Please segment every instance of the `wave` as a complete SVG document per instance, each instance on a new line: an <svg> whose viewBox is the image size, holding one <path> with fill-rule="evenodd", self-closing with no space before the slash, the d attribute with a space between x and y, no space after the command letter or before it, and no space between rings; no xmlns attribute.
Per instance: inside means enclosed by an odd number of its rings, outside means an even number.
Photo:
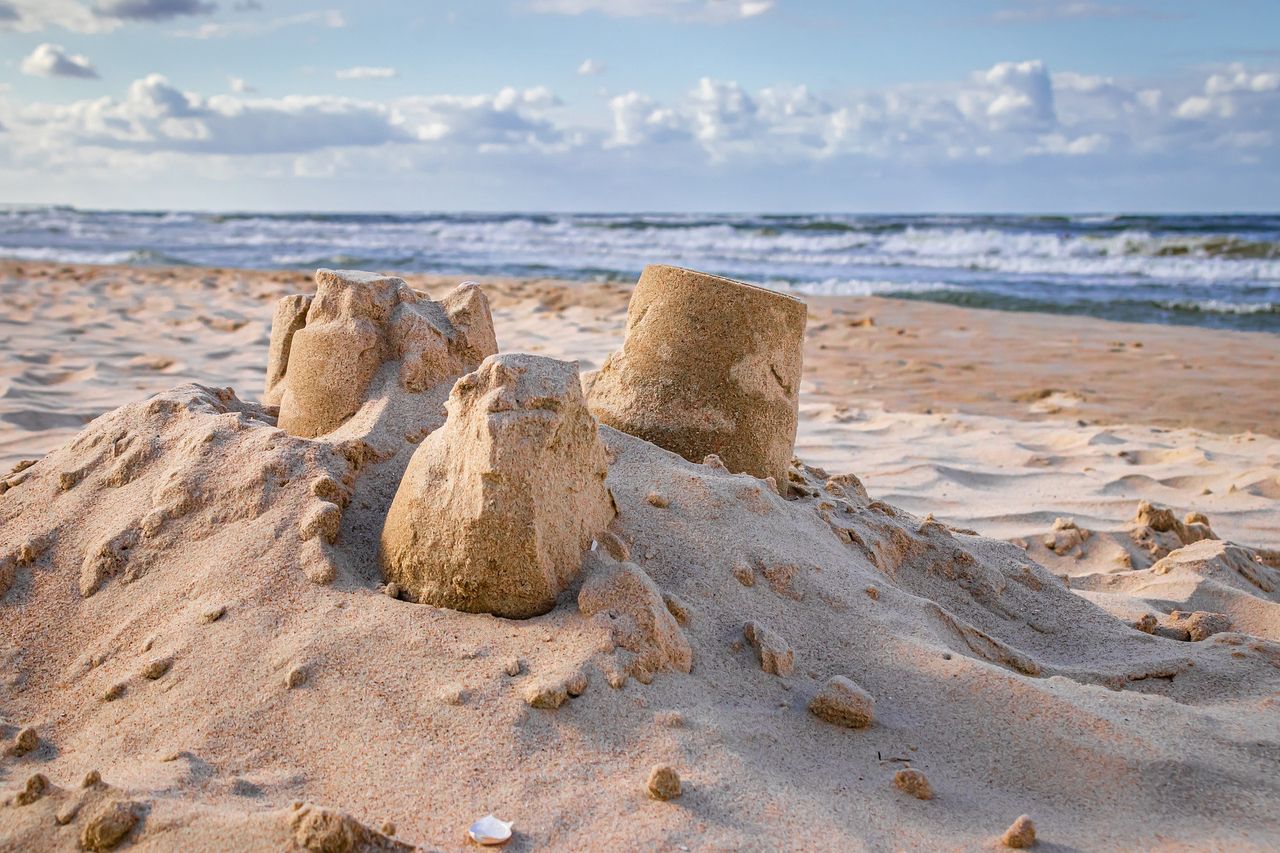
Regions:
<svg viewBox="0 0 1280 853"><path fill-rule="evenodd" d="M291 213L80 210L63 206L0 206L0 256L36 261L261 268L347 267L474 276L548 277L584 280L633 281L646 263L672 263L809 294L892 295L1019 310L1062 311L1158 322L1196 322L1280 331L1274 305L1280 301L1280 215L1161 215L1102 213L1070 215L954 214L899 215L666 213L658 212L544 213Z"/></svg>

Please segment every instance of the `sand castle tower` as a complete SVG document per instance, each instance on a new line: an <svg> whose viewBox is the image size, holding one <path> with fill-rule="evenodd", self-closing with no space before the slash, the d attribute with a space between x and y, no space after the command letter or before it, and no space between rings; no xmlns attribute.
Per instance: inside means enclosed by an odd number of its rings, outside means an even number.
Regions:
<svg viewBox="0 0 1280 853"><path fill-rule="evenodd" d="M528 354L504 354L487 357L478 370L457 381L446 405L446 424L428 436L414 454L395 496L382 531L380 557L385 577L419 602L470 612L485 612L511 618L526 618L547 612L579 570L584 552L615 515L613 500L606 487L607 461L596 422L586 407L576 364Z"/></svg>
<svg viewBox="0 0 1280 853"><path fill-rule="evenodd" d="M280 299L273 319L265 403L280 405L279 427L292 434L310 438L332 432L392 381L406 392L419 393L473 369L482 359L498 350L487 299L477 285L465 282L437 303L399 278L365 272L319 269L316 274L317 291L314 296L296 295Z"/></svg>
<svg viewBox="0 0 1280 853"><path fill-rule="evenodd" d="M622 349L612 354L599 371L588 393L589 408L602 423L645 439L696 463L715 453L731 472L744 472L782 484L793 452L798 419L798 400L807 309L802 301L787 295L721 277L663 265L647 265L630 299L625 340Z"/></svg>

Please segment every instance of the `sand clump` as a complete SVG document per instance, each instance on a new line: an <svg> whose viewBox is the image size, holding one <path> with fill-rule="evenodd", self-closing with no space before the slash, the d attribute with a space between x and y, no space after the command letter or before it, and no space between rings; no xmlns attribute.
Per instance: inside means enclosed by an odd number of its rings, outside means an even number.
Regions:
<svg viewBox="0 0 1280 853"><path fill-rule="evenodd" d="M906 794L921 800L931 800L934 796L933 789L924 773L914 768L904 768L897 771L892 779L894 787Z"/></svg>
<svg viewBox="0 0 1280 853"><path fill-rule="evenodd" d="M588 399L592 412L605 424L641 437L697 463L714 454L730 470L783 483L795 442L806 310L804 303L791 297L727 279L668 266L646 266L631 296L624 347L609 357L591 381Z"/></svg>
<svg viewBox="0 0 1280 853"><path fill-rule="evenodd" d="M674 768L664 765L659 765L652 768L645 787L651 799L666 801L674 799L681 795L681 781L678 773Z"/></svg>
<svg viewBox="0 0 1280 853"><path fill-rule="evenodd" d="M765 672L785 677L793 674L795 663L794 652L790 645L775 631L754 622L746 622L743 630L745 639L756 650L761 668Z"/></svg>
<svg viewBox="0 0 1280 853"><path fill-rule="evenodd" d="M622 650L615 656L616 666L607 673L611 685L617 687L630 675L646 683L656 671L673 670L686 673L691 670L693 653L687 638L678 621L668 608L657 585L643 569L633 563L620 563L607 556L593 554L592 567L579 592L577 609L607 631L610 646Z"/></svg>
<svg viewBox="0 0 1280 853"><path fill-rule="evenodd" d="M872 725L874 714L874 698L849 678L837 675L829 678L811 700L808 707L811 713L828 722L845 727L859 729Z"/></svg>
<svg viewBox="0 0 1280 853"><path fill-rule="evenodd" d="M575 364L530 355L501 355L488 358L476 372L458 380L446 405L450 415L444 427L432 433L415 452L388 513L380 542L384 577L420 603L521 619L551 610L558 594L576 577L583 553L614 516L614 507L605 483L607 464L595 422L586 409Z"/></svg>
<svg viewBox="0 0 1280 853"><path fill-rule="evenodd" d="M1036 845L1037 838L1035 824L1028 815L1020 815L1001 836L1002 845L1012 849L1028 849Z"/></svg>

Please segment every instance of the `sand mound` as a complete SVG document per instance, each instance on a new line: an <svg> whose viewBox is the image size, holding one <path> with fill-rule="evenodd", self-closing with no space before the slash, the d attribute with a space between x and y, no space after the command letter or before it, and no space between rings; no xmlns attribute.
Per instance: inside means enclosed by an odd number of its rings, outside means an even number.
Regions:
<svg viewBox="0 0 1280 853"><path fill-rule="evenodd" d="M548 613L519 621L422 605L386 595L376 550L388 509L422 437L439 428L451 381L408 394L384 384L338 429L313 439L287 433L271 408L240 400L228 390L187 385L103 415L69 444L9 477L0 502L0 562L8 588L0 602L3 738L32 728L37 742L0 763L7 804L0 808L0 848L67 849L115 841L148 849L395 849L397 842L370 828L392 823L403 843L463 850L465 828L488 811L514 823L516 849L787 848L803 837L813 849L977 847L992 843L1020 813L1033 817L1041 841L1083 848L1148 846L1155 837L1259 850L1277 835L1280 644L1242 633L1243 611L1185 605L1228 614L1235 628L1192 643L1142 632L1087 600L1012 545L971 535L868 498L853 479L794 463L785 476L786 498L755 477L688 461L635 436L600 427L617 514ZM1245 573L1273 582L1224 544L1222 551L1150 576L1167 580L1188 574L1268 605L1274 599ZM906 763L927 774L932 800L904 796L892 783ZM679 778L678 799L652 799L649 779L657 765ZM110 784L71 790L92 769Z"/></svg>

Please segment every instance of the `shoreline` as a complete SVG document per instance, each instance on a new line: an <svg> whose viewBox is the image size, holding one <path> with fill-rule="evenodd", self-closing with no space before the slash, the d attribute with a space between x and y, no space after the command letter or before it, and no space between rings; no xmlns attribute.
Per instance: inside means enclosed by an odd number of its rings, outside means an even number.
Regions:
<svg viewBox="0 0 1280 853"><path fill-rule="evenodd" d="M876 296L800 296L810 307L806 339L805 376L808 398L865 405L879 403L891 411L922 413L950 412L1031 420L1059 417L1095 424L1139 424L1228 434L1246 432L1280 437L1280 384L1264 381L1280 373L1280 336L1269 333L1115 321L1086 316L1009 311ZM151 288L217 289L239 310L313 287L312 271L73 264L0 260L0 275L7 300L23 299L17 279L62 277L78 282L121 277ZM630 285L545 279L480 279L496 311L524 303L537 302L541 314L588 308L601 332L621 335ZM590 342L560 349L566 357L580 357L589 370L615 345ZM411 285L436 293L450 288L467 277L402 274ZM262 326L264 347L271 316L256 312L244 320ZM236 386L243 393L256 394L256 388ZM551 351L550 340L533 342Z"/></svg>

